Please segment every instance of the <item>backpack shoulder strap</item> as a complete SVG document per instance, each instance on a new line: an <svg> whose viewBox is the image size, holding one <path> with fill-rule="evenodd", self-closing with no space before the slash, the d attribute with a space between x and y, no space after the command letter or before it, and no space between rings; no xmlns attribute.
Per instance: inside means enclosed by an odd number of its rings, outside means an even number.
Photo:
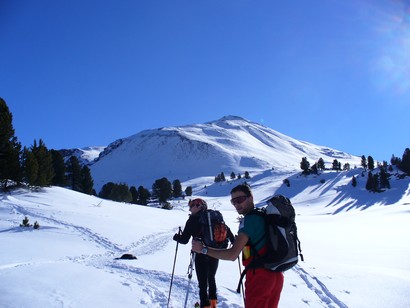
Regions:
<svg viewBox="0 0 410 308"><path fill-rule="evenodd" d="M207 212L207 218L209 229L210 239L212 243L213 240L213 233L211 221L211 213L209 209Z"/></svg>

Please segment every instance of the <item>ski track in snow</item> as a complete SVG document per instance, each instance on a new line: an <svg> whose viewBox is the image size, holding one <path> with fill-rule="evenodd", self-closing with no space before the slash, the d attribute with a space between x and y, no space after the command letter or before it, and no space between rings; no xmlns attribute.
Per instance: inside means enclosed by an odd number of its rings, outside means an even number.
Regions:
<svg viewBox="0 0 410 308"><path fill-rule="evenodd" d="M132 251L138 251L138 255L148 255L153 254L159 250L161 250L161 247L165 247L169 243L170 239L175 231L171 230L167 232L156 233L152 234L146 236L134 243L128 246L125 250Z"/></svg>
<svg viewBox="0 0 410 308"><path fill-rule="evenodd" d="M122 251L122 249L117 245L113 243L107 239L87 228L79 226L57 219L52 218L47 216L44 216L35 212L27 210L21 206L16 205L12 204L14 210L23 215L38 218L44 221L48 221L58 225L60 225L68 229L72 229L78 232L84 236L84 239L89 240L96 243L96 244L105 248L112 251Z"/></svg>
<svg viewBox="0 0 410 308"><path fill-rule="evenodd" d="M324 307L334 308L336 307L345 308L349 307L340 300L333 294L330 291L323 282L320 281L317 277L313 276L300 266L296 265L292 270L297 273L298 276L303 280L307 287L315 293ZM309 305L309 301L303 301L308 305Z"/></svg>
<svg viewBox="0 0 410 308"><path fill-rule="evenodd" d="M56 224L80 233L83 239L94 243L104 248L108 251L102 254L82 255L71 257L67 257L60 260L11 264L3 267L11 267L28 266L41 263L71 262L81 264L106 271L110 273L115 273L123 279L122 284L143 291L151 301L141 300L139 304L152 307L167 307L168 297L168 292L164 293L163 290L168 290L170 285L171 278L168 273L152 270L148 270L123 263L125 262L129 263L129 260L114 260L114 257L130 251L138 251L140 256L153 254L166 245L176 230L169 230L168 232L154 233L146 236L124 248L122 248L108 239L89 229L47 216L38 213L15 204L8 200L14 212L27 216ZM196 301L197 283L193 277L190 282L187 277L180 277L174 276L170 306L177 308L181 307L185 300L188 286L189 286L189 303ZM225 308L229 307L225 300L220 297L221 307ZM178 298L178 302L172 300L173 297ZM229 305L234 308L240 307ZM132 285L137 284L138 288Z"/></svg>
<svg viewBox="0 0 410 308"><path fill-rule="evenodd" d="M152 270L148 270L130 265L130 260L114 260L115 257L127 252L137 251L139 256L153 254L166 245L174 233L175 229L164 232L150 234L123 248L89 229L56 219L48 216L44 216L32 210L28 210L25 208L7 200L15 212L28 216L51 222L80 233L83 239L94 243L104 248L108 251L102 254L84 255L73 257L67 257L61 260L55 261L43 261L39 263L66 262L70 262L79 263L119 275L123 279L122 284L131 288L137 288L134 284L138 285L138 290L143 290L149 300L141 299L140 304L146 306L167 307L168 297L168 293L162 290L169 290L171 279L170 274L164 272ZM296 273L311 291L317 296L324 307L335 308L345 308L349 307L340 300L316 277L310 274L300 266L296 265L292 270ZM198 286L195 277L191 278L191 282L186 275L182 277L175 275L173 279L172 292L170 299L170 307L182 307L188 292L188 306L196 301L196 295ZM226 298L219 296L218 301L218 306L222 308L240 308L241 306L227 302ZM11 264L1 268L9 267L30 266L33 262L27 263ZM310 306L309 300L302 300L305 304Z"/></svg>

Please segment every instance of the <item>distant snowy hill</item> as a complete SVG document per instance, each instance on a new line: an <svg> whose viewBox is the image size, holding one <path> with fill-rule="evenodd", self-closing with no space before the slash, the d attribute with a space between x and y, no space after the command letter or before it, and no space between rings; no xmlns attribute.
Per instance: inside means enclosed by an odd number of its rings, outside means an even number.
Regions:
<svg viewBox="0 0 410 308"><path fill-rule="evenodd" d="M306 157L312 164L321 158L329 165L336 159L343 164L349 162L352 166L360 164L360 158L334 149L297 140L282 134L272 129L236 116L226 116L218 120L200 124L145 130L130 137L117 140L106 147L99 157L90 167L97 193L106 182L125 183L131 186L139 186L150 187L155 180L164 177L171 181L178 179L182 182L196 177L214 177L222 172L228 177L232 172L242 174L246 171L253 172L275 169L283 171L299 171L301 158Z"/></svg>
<svg viewBox="0 0 410 308"><path fill-rule="evenodd" d="M61 153L65 160L72 156L76 156L78 159L81 165L87 165L91 163L96 159L98 158L100 154L105 148L105 146L94 146L90 147L83 148L69 149L63 149L58 151Z"/></svg>

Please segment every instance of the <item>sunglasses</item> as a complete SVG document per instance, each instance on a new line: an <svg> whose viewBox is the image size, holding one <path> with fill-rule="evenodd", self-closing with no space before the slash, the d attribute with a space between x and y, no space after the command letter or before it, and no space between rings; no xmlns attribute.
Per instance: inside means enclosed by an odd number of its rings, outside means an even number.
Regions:
<svg viewBox="0 0 410 308"><path fill-rule="evenodd" d="M244 202L249 196L239 196L234 198L233 198L230 200L232 205L240 204Z"/></svg>
<svg viewBox="0 0 410 308"><path fill-rule="evenodd" d="M198 206L206 204L202 199L193 199L195 200L191 200L188 205L189 205L190 209L191 208L195 206Z"/></svg>

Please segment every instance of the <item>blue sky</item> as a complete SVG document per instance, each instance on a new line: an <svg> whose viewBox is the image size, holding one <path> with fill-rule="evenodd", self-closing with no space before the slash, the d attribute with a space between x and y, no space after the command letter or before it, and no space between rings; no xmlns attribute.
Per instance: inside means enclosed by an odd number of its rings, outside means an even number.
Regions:
<svg viewBox="0 0 410 308"><path fill-rule="evenodd" d="M18 138L26 147L41 138L49 148L59 149L103 145L146 129L208 122L229 115L236 115L262 124L294 138L330 147L356 155L369 155L378 160L389 160L392 154L401 157L405 148L410 146L410 2L401 0L290 0L286 1L210 0L171 1L159 0L142 1L58 0L18 1L0 0L0 95L6 102L13 114L13 124Z"/></svg>

